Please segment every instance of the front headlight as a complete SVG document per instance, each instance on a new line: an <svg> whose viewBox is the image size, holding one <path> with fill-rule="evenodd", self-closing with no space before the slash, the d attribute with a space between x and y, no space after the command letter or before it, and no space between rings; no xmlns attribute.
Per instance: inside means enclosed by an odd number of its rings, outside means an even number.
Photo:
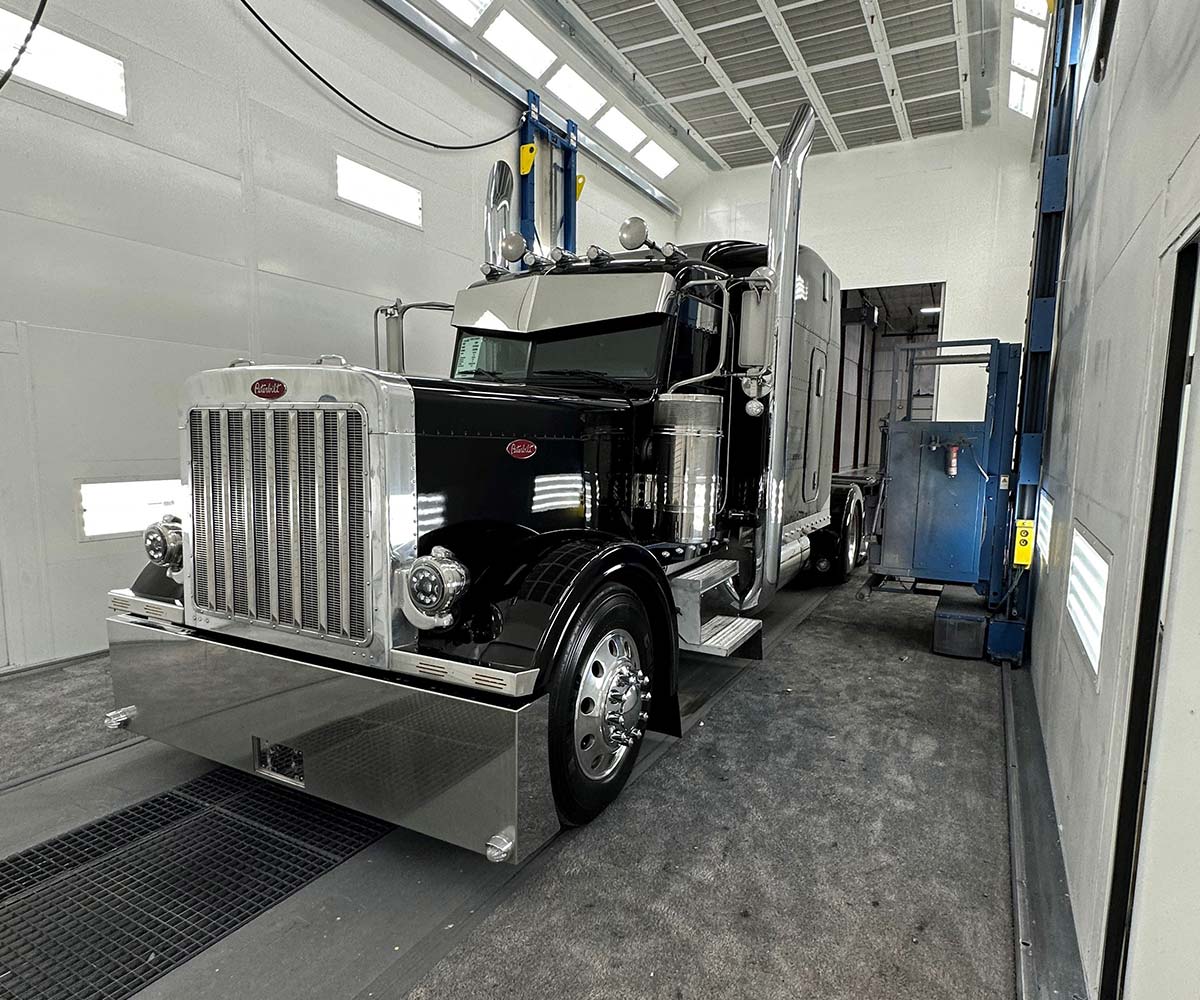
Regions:
<svg viewBox="0 0 1200 1000"><path fill-rule="evenodd" d="M151 563L176 571L181 568L183 551L181 524L180 519L173 515L166 515L159 521L146 528L143 533L143 542L146 554Z"/></svg>
<svg viewBox="0 0 1200 1000"><path fill-rule="evenodd" d="M414 560L409 570L407 583L409 596L416 609L430 618L442 618L451 612L467 587L469 578L467 568L458 561L450 550L438 546L433 548L431 554Z"/></svg>

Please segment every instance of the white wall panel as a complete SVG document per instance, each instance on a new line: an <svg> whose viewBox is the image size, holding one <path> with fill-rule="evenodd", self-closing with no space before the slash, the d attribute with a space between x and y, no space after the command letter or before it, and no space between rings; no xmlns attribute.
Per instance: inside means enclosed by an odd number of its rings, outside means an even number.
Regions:
<svg viewBox="0 0 1200 1000"><path fill-rule="evenodd" d="M246 262L241 182L238 176L217 172L104 131L56 118L10 102L0 102L0 130L19 130L24 137L22 156L0 156L0 210L120 237L125 240L239 264Z"/></svg>
<svg viewBox="0 0 1200 1000"><path fill-rule="evenodd" d="M1080 950L1093 996L1099 982L1132 663L1174 269L1172 244L1200 211L1200 184L1181 162L1200 136L1200 29L1193 4L1180 0L1158 0L1120 10L1106 79L1087 88L1075 133L1075 159L1072 179L1044 483L1056 506L1049 568L1040 569L1033 627L1033 669ZM1155 928L1130 955L1137 971L1126 994L1133 1000L1166 1000L1195 995L1194 926L1164 912L1138 888L1144 928ZM1085 657L1064 609L1072 524L1081 525L1112 557L1098 677ZM1177 865L1153 873L1161 890L1184 870ZM1195 620L1186 614L1167 624L1167 637ZM1173 884L1167 895L1200 892L1194 880L1188 887ZM1178 839L1178 850L1191 855L1195 845Z"/></svg>
<svg viewBox="0 0 1200 1000"><path fill-rule="evenodd" d="M147 6L135 0L59 0L46 11L45 25L124 59L130 112L125 121L11 80L0 97L0 132L9 155L0 157L0 421L0 588L8 660L22 665L102 648L105 595L110 587L127 585L142 563L139 540L78 541L73 486L79 477L177 474L176 400L185 375L246 355L289 364L333 352L370 364L372 311L391 300L446 299L479 275L485 178L497 156L515 163L517 138L472 152L439 152L404 143L347 111L292 62L234 0ZM453 143L499 134L517 122L514 105L363 0L260 0L261 9L278 31L361 103L412 132ZM659 239L674 238L673 220L625 184L581 156L589 180L579 207L580 241L614 245L621 218L643 213ZM336 200L334 162L339 153L415 185L423 192L424 228L409 227ZM415 316L410 324L409 357L412 371L447 372L453 346L443 316Z"/></svg>
<svg viewBox="0 0 1200 1000"><path fill-rule="evenodd" d="M1009 133L999 125L949 136L810 158L805 165L800 238L820 253L839 276L843 288L944 281L946 285L942 326L944 340L994 337L1008 341L1023 341L1037 182L1025 132ZM715 176L685 199L680 241L727 237L762 240L766 237L770 167L750 167ZM981 377L938 396L940 418L961 419L987 387Z"/></svg>
<svg viewBox="0 0 1200 1000"><path fill-rule="evenodd" d="M188 343L216 342L245 348L248 301L245 268L36 218L2 212L0 222L5 238L0 241L0 279L4 286L0 303L8 318L49 326ZM138 205L135 198L128 199L129 211L153 211L158 206Z"/></svg>

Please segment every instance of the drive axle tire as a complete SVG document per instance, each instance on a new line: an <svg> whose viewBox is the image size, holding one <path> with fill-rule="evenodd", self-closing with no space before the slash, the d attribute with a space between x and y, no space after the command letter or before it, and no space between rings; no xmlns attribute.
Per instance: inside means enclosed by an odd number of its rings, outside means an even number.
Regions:
<svg viewBox="0 0 1200 1000"><path fill-rule="evenodd" d="M833 582L840 584L845 583L853 573L859 563L862 533L862 509L856 504L852 511L844 533L838 540L838 553L834 562L832 576Z"/></svg>
<svg viewBox="0 0 1200 1000"><path fill-rule="evenodd" d="M584 825L600 814L619 794L633 768L643 739L653 671L649 617L634 591L619 583L607 583L598 588L586 602L551 673L549 688L549 760L552 788L561 821L568 826Z"/></svg>

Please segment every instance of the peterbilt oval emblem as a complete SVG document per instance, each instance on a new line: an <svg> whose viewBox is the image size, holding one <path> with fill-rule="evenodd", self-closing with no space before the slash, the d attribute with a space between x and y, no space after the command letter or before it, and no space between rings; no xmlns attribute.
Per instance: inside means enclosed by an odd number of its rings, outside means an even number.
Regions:
<svg viewBox="0 0 1200 1000"><path fill-rule="evenodd" d="M251 387L251 392L258 397L269 400L277 400L285 395L287 386L282 381L272 378L263 378L254 382Z"/></svg>
<svg viewBox="0 0 1200 1000"><path fill-rule="evenodd" d="M525 439L518 439L512 441L507 445L506 450L509 455L515 459L524 460L533 457L537 450L537 445L532 441Z"/></svg>

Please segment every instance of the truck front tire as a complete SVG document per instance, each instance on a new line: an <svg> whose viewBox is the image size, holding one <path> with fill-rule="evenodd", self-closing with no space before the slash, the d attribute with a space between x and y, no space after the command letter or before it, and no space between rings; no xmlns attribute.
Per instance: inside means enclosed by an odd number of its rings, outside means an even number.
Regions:
<svg viewBox="0 0 1200 1000"><path fill-rule="evenodd" d="M551 782L560 818L565 826L583 825L595 818L619 795L632 770L643 740L653 675L652 646L649 617L635 592L621 583L603 583L588 599L552 670L549 685L549 745Z"/></svg>

